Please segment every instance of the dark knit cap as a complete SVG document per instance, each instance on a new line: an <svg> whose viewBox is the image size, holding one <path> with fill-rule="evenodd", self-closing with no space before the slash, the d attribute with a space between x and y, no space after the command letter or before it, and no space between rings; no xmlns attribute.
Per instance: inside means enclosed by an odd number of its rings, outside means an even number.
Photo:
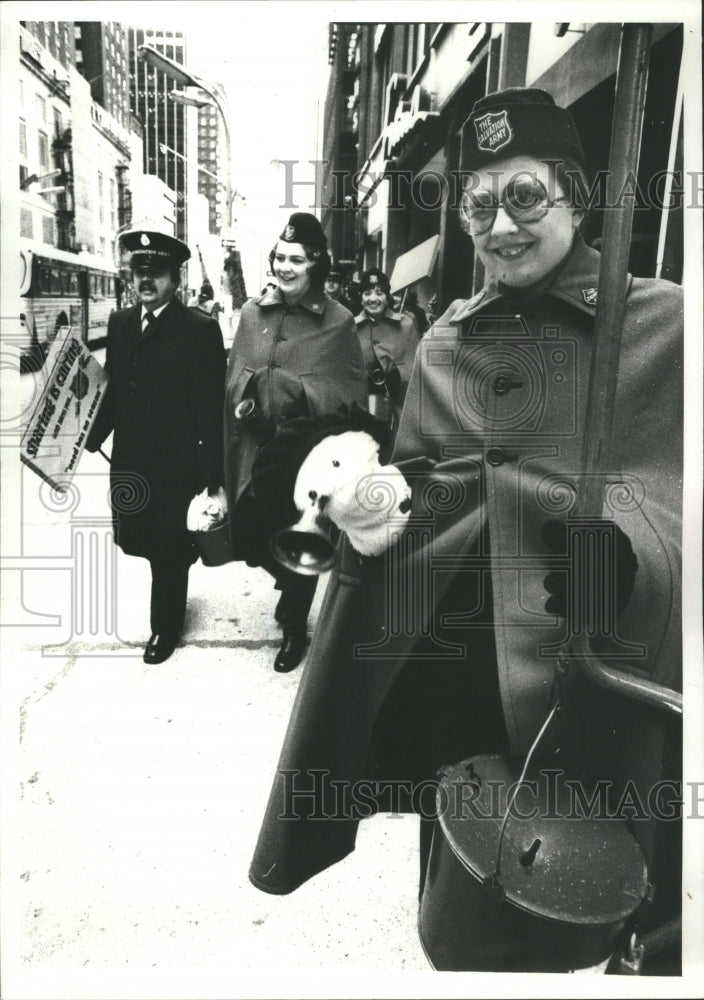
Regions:
<svg viewBox="0 0 704 1000"><path fill-rule="evenodd" d="M323 251L327 250L327 239L317 218L313 214L297 212L291 215L287 224L280 235L279 239L285 242L305 245L313 249Z"/></svg>
<svg viewBox="0 0 704 1000"><path fill-rule="evenodd" d="M359 287L360 292L368 291L373 288L379 288L388 296L390 293L390 280L382 270L377 267L373 267L362 274Z"/></svg>
<svg viewBox="0 0 704 1000"><path fill-rule="evenodd" d="M460 166L461 171L475 170L505 158L521 155L528 155L540 160L562 160L583 168L585 158L578 132L573 118L569 110L557 106L549 93L541 89L516 87L489 94L476 102L469 117L462 128Z"/></svg>

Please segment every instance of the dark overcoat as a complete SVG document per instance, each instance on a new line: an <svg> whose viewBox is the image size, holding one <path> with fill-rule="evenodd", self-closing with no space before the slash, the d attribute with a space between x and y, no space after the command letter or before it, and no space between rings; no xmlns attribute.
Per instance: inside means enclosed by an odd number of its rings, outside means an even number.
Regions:
<svg viewBox="0 0 704 1000"><path fill-rule="evenodd" d="M94 452L112 431L111 494L117 544L128 554L149 558L170 553L176 558L188 555L191 545L186 528L186 514L191 498L206 487L222 485L222 405L224 390L225 352L219 323L173 298L146 333L141 330L141 304L113 313L109 320L105 368L109 378L108 390L86 446Z"/></svg>
<svg viewBox="0 0 704 1000"><path fill-rule="evenodd" d="M349 311L319 290L310 288L297 305L289 307L276 287L245 303L229 357L225 395L225 482L233 532L233 548L236 554L242 554L242 540L252 541L251 527L237 514L245 508L237 505L250 484L252 468L257 454L284 422L299 416L324 417L356 403L366 408L366 377L353 317ZM246 398L254 400L258 417L252 422L245 422L234 417L237 407Z"/></svg>
<svg viewBox="0 0 704 1000"><path fill-rule="evenodd" d="M472 734L483 727L482 699L493 697L484 669L490 662L498 685L507 751L526 754L550 709L558 653L566 637L564 620L546 613L543 579L556 564L539 531L545 520L566 515L574 501L574 483L579 476L600 256L580 241L548 290L517 302L510 291L491 283L471 300L455 302L421 341L392 458L413 486L413 508L406 532L383 565L370 565L343 544L327 590L293 710L250 873L251 881L264 891L286 893L354 849L357 820L348 801L374 773L374 729L390 691L419 656L431 683L453 661L475 673L462 690L467 721L467 749L478 753ZM629 278L616 404L613 457L603 515L613 517L631 539L639 563L633 594L619 621L613 648L600 649L624 670L644 674L671 688L680 685L680 554L682 427L682 296L680 287L665 281ZM668 725L658 713L577 684L577 710L557 717L540 749L557 768L575 754L616 784L632 778L644 796L662 774ZM647 856L653 858L653 822L634 823ZM450 715L459 696L448 681L445 712ZM421 711L415 744L429 740ZM454 618L441 614L448 593Z"/></svg>

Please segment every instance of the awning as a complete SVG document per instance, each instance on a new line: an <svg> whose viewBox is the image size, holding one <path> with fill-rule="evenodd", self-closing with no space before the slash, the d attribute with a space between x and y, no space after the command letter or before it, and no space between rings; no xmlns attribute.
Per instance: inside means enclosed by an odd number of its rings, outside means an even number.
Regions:
<svg viewBox="0 0 704 1000"><path fill-rule="evenodd" d="M414 112L408 111L402 113L393 121L386 126L383 133L385 149L385 154L387 158L398 154L402 146L408 143L423 131L427 123L432 124L440 121L440 113L432 111L420 111Z"/></svg>
<svg viewBox="0 0 704 1000"><path fill-rule="evenodd" d="M431 276L437 258L440 236L435 235L398 257L395 263L392 275L390 280L391 292L395 293L420 280Z"/></svg>

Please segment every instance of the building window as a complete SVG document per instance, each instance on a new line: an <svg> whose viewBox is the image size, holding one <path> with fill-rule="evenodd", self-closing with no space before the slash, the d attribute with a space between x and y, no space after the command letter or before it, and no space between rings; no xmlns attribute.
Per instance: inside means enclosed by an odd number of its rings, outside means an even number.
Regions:
<svg viewBox="0 0 704 1000"><path fill-rule="evenodd" d="M33 219L31 210L23 207L20 207L20 233L21 237L31 239L33 238Z"/></svg>
<svg viewBox="0 0 704 1000"><path fill-rule="evenodd" d="M43 242L49 245L55 245L55 225L53 216L45 215L42 218L42 232Z"/></svg>
<svg viewBox="0 0 704 1000"><path fill-rule="evenodd" d="M113 229L117 229L116 202L116 187L114 179L110 177L109 183L110 199L110 203L111 225Z"/></svg>
<svg viewBox="0 0 704 1000"><path fill-rule="evenodd" d="M21 78L19 81L19 97L20 105L24 107L24 86L23 81Z"/></svg>
<svg viewBox="0 0 704 1000"><path fill-rule="evenodd" d="M46 133L40 130L38 133L38 141L39 163L41 168L48 171L49 167L49 146L48 137Z"/></svg>
<svg viewBox="0 0 704 1000"><path fill-rule="evenodd" d="M24 120L20 119L19 124L19 146L20 158L22 162L27 162L27 135L26 124Z"/></svg>
<svg viewBox="0 0 704 1000"><path fill-rule="evenodd" d="M62 136L63 128L61 110L55 107L53 108L54 126L54 134L56 138L60 138Z"/></svg>
<svg viewBox="0 0 704 1000"><path fill-rule="evenodd" d="M40 121L46 121L46 101L44 97L37 93L36 97L37 113Z"/></svg>
<svg viewBox="0 0 704 1000"><path fill-rule="evenodd" d="M98 171L98 208L99 220L101 224L105 222L104 215L104 180L102 171Z"/></svg>

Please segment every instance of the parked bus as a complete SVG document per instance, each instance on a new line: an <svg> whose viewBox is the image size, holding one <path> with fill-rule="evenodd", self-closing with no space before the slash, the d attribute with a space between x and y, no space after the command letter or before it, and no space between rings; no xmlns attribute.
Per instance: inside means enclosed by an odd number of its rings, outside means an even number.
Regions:
<svg viewBox="0 0 704 1000"><path fill-rule="evenodd" d="M60 327L70 325L75 333L93 350L105 344L108 316L121 304L121 284L117 271L107 266L104 259L85 253L73 254L46 246L39 247L26 240L20 240L21 267L20 272L20 308L22 325L26 333L25 343L21 346L20 371L35 371L41 368L50 345Z"/></svg>

